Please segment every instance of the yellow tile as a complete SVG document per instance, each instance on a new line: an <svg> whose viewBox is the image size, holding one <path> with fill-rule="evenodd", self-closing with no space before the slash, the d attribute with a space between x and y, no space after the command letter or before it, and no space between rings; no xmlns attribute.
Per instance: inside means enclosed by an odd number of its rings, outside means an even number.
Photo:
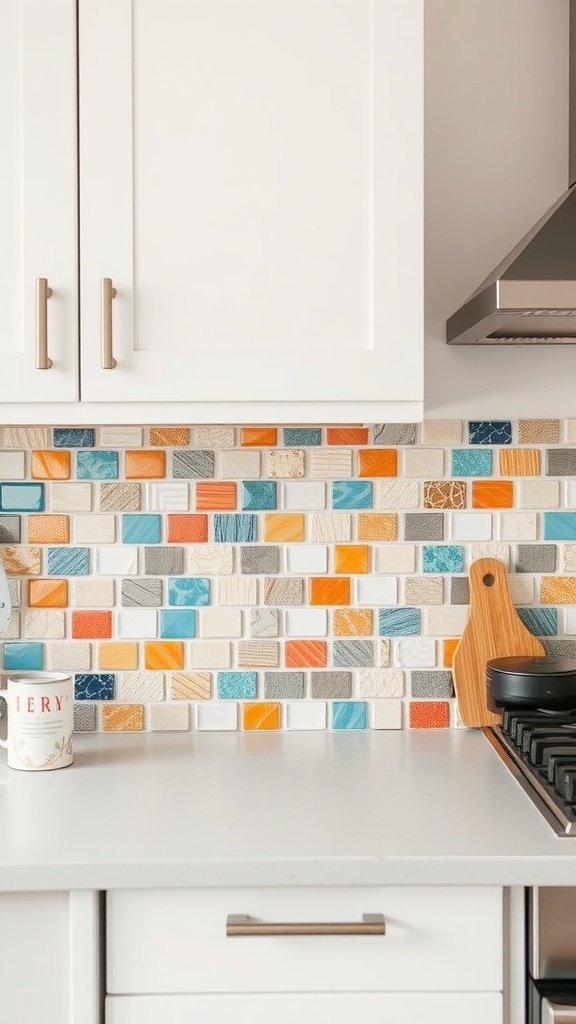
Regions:
<svg viewBox="0 0 576 1024"><path fill-rule="evenodd" d="M265 541L276 541L280 542L303 541L305 537L304 516L299 513L271 513L264 516L264 537Z"/></svg>
<svg viewBox="0 0 576 1024"><path fill-rule="evenodd" d="M242 708L242 725L245 730L275 730L280 728L280 704L272 702L245 703Z"/></svg>
<svg viewBox="0 0 576 1024"><path fill-rule="evenodd" d="M30 543L53 544L64 544L68 543L70 538L69 521L69 515L29 515L28 520L28 539Z"/></svg>
<svg viewBox="0 0 576 1024"><path fill-rule="evenodd" d="M540 474L540 452L536 449L502 448L499 453L499 468L501 476L536 476Z"/></svg>
<svg viewBox="0 0 576 1024"><path fill-rule="evenodd" d="M126 642L107 642L98 644L98 668L103 669L130 670L138 668L138 645L136 642L128 641Z"/></svg>
<svg viewBox="0 0 576 1024"><path fill-rule="evenodd" d="M62 450L34 450L32 453L32 470L31 474L33 479L69 479L70 475L70 452Z"/></svg>
<svg viewBox="0 0 576 1024"><path fill-rule="evenodd" d="M359 540L393 540L397 538L397 517L395 514L383 513L359 513L357 517L357 536Z"/></svg>
<svg viewBox="0 0 576 1024"><path fill-rule="evenodd" d="M371 609L336 608L334 612L334 634L340 636L367 636L372 634L373 630L373 614Z"/></svg>
<svg viewBox="0 0 576 1024"><path fill-rule="evenodd" d="M144 712L142 704L102 704L101 709L101 716L102 730L106 732L119 731L119 732L136 731L142 731L144 727Z"/></svg>
<svg viewBox="0 0 576 1024"><path fill-rule="evenodd" d="M369 550L367 545L340 545L336 544L334 550L334 570L336 573L359 574L368 572L369 564Z"/></svg>
<svg viewBox="0 0 576 1024"><path fill-rule="evenodd" d="M542 604L572 604L576 603L576 577L572 576L544 576L541 580L541 594L540 599Z"/></svg>
<svg viewBox="0 0 576 1024"><path fill-rule="evenodd" d="M183 643L179 641L149 641L144 644L145 669L156 669L167 670L182 669L184 666L184 650Z"/></svg>

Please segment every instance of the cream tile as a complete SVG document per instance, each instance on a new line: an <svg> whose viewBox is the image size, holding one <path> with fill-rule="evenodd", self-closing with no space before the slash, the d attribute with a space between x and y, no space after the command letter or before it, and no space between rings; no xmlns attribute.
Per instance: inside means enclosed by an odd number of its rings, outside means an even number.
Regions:
<svg viewBox="0 0 576 1024"><path fill-rule="evenodd" d="M468 606L448 606L444 605L437 607L427 607L424 612L424 634L428 636L451 637L459 637L463 633L467 618Z"/></svg>
<svg viewBox="0 0 576 1024"><path fill-rule="evenodd" d="M99 507L103 511L117 511L124 512L141 510L141 496L139 483L112 482L110 483L102 483L100 487Z"/></svg>
<svg viewBox="0 0 576 1024"><path fill-rule="evenodd" d="M310 510L318 510L326 508L327 499L326 492L326 485L321 482L299 481L287 482L282 485L283 491L283 509L288 510L305 511Z"/></svg>
<svg viewBox="0 0 576 1024"><path fill-rule="evenodd" d="M129 448L136 447L141 447L143 443L143 428L135 426L104 426L100 428L99 437L99 443L100 447L109 448L118 448L122 447Z"/></svg>
<svg viewBox="0 0 576 1024"><path fill-rule="evenodd" d="M370 576L363 578L356 579L356 599L358 604L362 606L381 605L393 605L397 604L397 581L395 577L391 576Z"/></svg>
<svg viewBox="0 0 576 1024"><path fill-rule="evenodd" d="M291 731L304 730L325 730L327 723L327 706L325 701L315 701L287 702L284 706L286 728Z"/></svg>
<svg viewBox="0 0 576 1024"><path fill-rule="evenodd" d="M72 482L70 483L50 483L49 490L50 509L54 512L75 512L79 513L90 512L92 508L92 484L83 482Z"/></svg>
<svg viewBox="0 0 576 1024"><path fill-rule="evenodd" d="M74 606L78 608L108 608L114 606L114 581L111 579L96 579L90 577L79 579L73 581L74 591Z"/></svg>
<svg viewBox="0 0 576 1024"><path fill-rule="evenodd" d="M188 483L184 481L164 481L162 482L151 482L146 485L147 505L148 510L153 510L169 512L180 511L186 511L190 508L189 489Z"/></svg>
<svg viewBox="0 0 576 1024"><path fill-rule="evenodd" d="M380 573L413 573L415 568L415 559L416 549L414 545L410 544L387 544L374 546L374 560L375 572Z"/></svg>
<svg viewBox="0 0 576 1024"><path fill-rule="evenodd" d="M413 638L406 638L395 642L394 647L394 663L405 668L430 668L436 666L436 641L429 638L424 638L417 637Z"/></svg>
<svg viewBox="0 0 576 1024"><path fill-rule="evenodd" d="M221 544L197 544L188 546L188 572L193 575L228 575L233 573L234 565L234 550L232 545Z"/></svg>
<svg viewBox="0 0 576 1024"><path fill-rule="evenodd" d="M501 513L499 516L499 536L502 541L517 541L536 540L538 537L538 519L536 513Z"/></svg>
<svg viewBox="0 0 576 1024"><path fill-rule="evenodd" d="M378 646L378 663L380 667L387 667L390 665L391 655L391 642L389 638L380 638Z"/></svg>
<svg viewBox="0 0 576 1024"><path fill-rule="evenodd" d="M73 671L79 672L91 670L91 645L86 642L69 641L71 642L49 643L46 648L47 668L52 670Z"/></svg>
<svg viewBox="0 0 576 1024"><path fill-rule="evenodd" d="M36 547L14 546L4 546L1 550L1 556L6 573L10 574L27 575L39 575L41 570L41 549Z"/></svg>
<svg viewBox="0 0 576 1024"><path fill-rule="evenodd" d="M521 480L517 489L519 496L518 503L520 508L533 509L555 509L559 507L560 499L560 490L559 481L555 480L533 479L535 480Z"/></svg>
<svg viewBox="0 0 576 1024"><path fill-rule="evenodd" d="M263 668L276 668L279 664L279 643L273 640L248 640L239 642L237 655L238 667L241 669L262 667Z"/></svg>
<svg viewBox="0 0 576 1024"><path fill-rule="evenodd" d="M455 419L435 419L425 421L422 425L422 443L426 445L460 445L462 440L462 421Z"/></svg>
<svg viewBox="0 0 576 1024"><path fill-rule="evenodd" d="M375 729L402 729L402 700L378 700L370 702L368 710L368 719L370 728Z"/></svg>
<svg viewBox="0 0 576 1024"><path fill-rule="evenodd" d="M385 510L418 508L420 504L420 484L410 480L400 480L386 481L382 480L373 482L373 501L375 510Z"/></svg>
<svg viewBox="0 0 576 1024"><path fill-rule="evenodd" d="M404 477L417 477L431 479L440 479L444 473L444 449L426 448L405 448L402 452Z"/></svg>
<svg viewBox="0 0 576 1024"><path fill-rule="evenodd" d="M492 539L492 516L490 513L460 512L456 512L449 515L450 525L450 536L452 540L461 541L488 541Z"/></svg>
<svg viewBox="0 0 576 1024"><path fill-rule="evenodd" d="M222 450L219 454L219 478L226 480L259 478L261 470L261 455L259 451L255 450Z"/></svg>
<svg viewBox="0 0 576 1024"><path fill-rule="evenodd" d="M26 475L25 466L25 452L15 451L13 452L0 452L0 479L7 480L24 480Z"/></svg>
<svg viewBox="0 0 576 1024"><path fill-rule="evenodd" d="M350 514L332 513L334 514L327 513L323 514L312 514L310 517L310 538L312 542L321 541L335 542L351 540L352 534L352 518Z"/></svg>
<svg viewBox="0 0 576 1024"><path fill-rule="evenodd" d="M19 639L21 635L20 612L12 610L8 624L0 634L0 641Z"/></svg>
<svg viewBox="0 0 576 1024"><path fill-rule="evenodd" d="M171 676L169 687L170 691L169 695L172 699L181 700L209 700L211 696L212 678L212 673L199 671L197 672L173 672Z"/></svg>
<svg viewBox="0 0 576 1024"><path fill-rule="evenodd" d="M227 668L231 667L231 643L224 641L204 641L194 640L190 642L190 666L193 668L210 669Z"/></svg>
<svg viewBox="0 0 576 1024"><path fill-rule="evenodd" d="M305 454L303 450L299 449L278 449L268 451L266 457L266 462L267 474L271 479L284 478L296 478L304 476L305 468Z"/></svg>
<svg viewBox="0 0 576 1024"><path fill-rule="evenodd" d="M287 568L289 573L300 574L321 574L326 572L328 568L328 549L325 545L303 544L305 545L293 544L287 548Z"/></svg>
<svg viewBox="0 0 576 1024"><path fill-rule="evenodd" d="M255 577L231 577L218 579L218 604L222 606L249 606L258 604L259 580Z"/></svg>
<svg viewBox="0 0 576 1024"><path fill-rule="evenodd" d="M21 580L8 580L11 603L12 607L19 607L21 603Z"/></svg>
<svg viewBox="0 0 576 1024"><path fill-rule="evenodd" d="M576 444L576 419L567 419L564 421L565 425L565 440L567 444Z"/></svg>
<svg viewBox="0 0 576 1024"><path fill-rule="evenodd" d="M565 503L567 508L572 508L576 507L576 483L573 479L566 482L566 496Z"/></svg>
<svg viewBox="0 0 576 1024"><path fill-rule="evenodd" d="M274 638L278 636L280 628L279 617L279 610L271 608L259 608L250 610L250 636L255 639L258 638Z"/></svg>
<svg viewBox="0 0 576 1024"><path fill-rule="evenodd" d="M563 569L565 572L572 573L576 572L576 544L566 544L562 546Z"/></svg>
<svg viewBox="0 0 576 1024"><path fill-rule="evenodd" d="M148 707L148 726L151 731L188 731L190 728L190 721L189 706L186 704L167 702L160 703L151 703Z"/></svg>
<svg viewBox="0 0 576 1024"><path fill-rule="evenodd" d="M505 543L478 543L470 544L467 552L469 565L474 561L481 558L493 558L503 563L507 569L510 564L510 546Z"/></svg>
<svg viewBox="0 0 576 1024"><path fill-rule="evenodd" d="M115 624L116 636L121 639L157 638L157 615L155 609L139 609L123 608L115 612Z"/></svg>
<svg viewBox="0 0 576 1024"><path fill-rule="evenodd" d="M113 543L116 538L116 518L112 515L78 515L73 517L73 531L75 542L79 544L102 543Z"/></svg>
<svg viewBox="0 0 576 1024"><path fill-rule="evenodd" d="M358 692L360 697L386 697L391 698L404 696L404 673L398 669L361 669L358 674Z"/></svg>
<svg viewBox="0 0 576 1024"><path fill-rule="evenodd" d="M242 636L242 610L213 608L214 609L202 609L199 614L199 636L207 638L234 638Z"/></svg>
<svg viewBox="0 0 576 1024"><path fill-rule="evenodd" d="M138 550L136 546L117 545L112 547L101 547L95 548L95 572L100 575L112 576L117 575L136 575L138 571Z"/></svg>
<svg viewBox="0 0 576 1024"><path fill-rule="evenodd" d="M352 450L338 447L329 447L323 448L319 447L311 450L309 454L310 464L310 474L312 478L341 479L349 478L353 475Z"/></svg>
<svg viewBox="0 0 576 1024"><path fill-rule="evenodd" d="M567 607L563 609L564 625L564 633L568 635L572 635L576 634L576 608L571 608Z"/></svg>
<svg viewBox="0 0 576 1024"><path fill-rule="evenodd" d="M196 718L196 729L199 731L235 731L238 726L238 712L236 702L212 702L204 704L198 704L195 706Z"/></svg>
<svg viewBox="0 0 576 1024"><path fill-rule="evenodd" d="M142 702L149 701L164 700L164 676L162 672L152 671L132 671L119 673L119 678L117 699Z"/></svg>
<svg viewBox="0 0 576 1024"><path fill-rule="evenodd" d="M531 605L534 601L534 578L524 574L511 574L507 576L508 587L511 599L514 605Z"/></svg>
<svg viewBox="0 0 576 1024"><path fill-rule="evenodd" d="M65 612L60 609L33 609L25 612L24 619L24 634L26 638L31 640L40 639L63 639L66 635Z"/></svg>
<svg viewBox="0 0 576 1024"><path fill-rule="evenodd" d="M43 427L4 427L4 446L8 448L30 448L45 449L50 447L51 443L51 432L49 428Z"/></svg>
<svg viewBox="0 0 576 1024"><path fill-rule="evenodd" d="M191 439L191 446L200 449L209 448L230 448L234 446L235 442L235 431L234 427L216 427L199 427L192 430Z"/></svg>
<svg viewBox="0 0 576 1024"><path fill-rule="evenodd" d="M284 614L285 622L285 632L287 637L297 637L301 638L312 637L323 637L327 635L327 610L322 608L291 608L286 610Z"/></svg>
<svg viewBox="0 0 576 1024"><path fill-rule="evenodd" d="M404 599L406 604L411 605L437 605L442 604L444 597L444 585L443 578L438 576L424 576L420 577L407 577L404 582Z"/></svg>

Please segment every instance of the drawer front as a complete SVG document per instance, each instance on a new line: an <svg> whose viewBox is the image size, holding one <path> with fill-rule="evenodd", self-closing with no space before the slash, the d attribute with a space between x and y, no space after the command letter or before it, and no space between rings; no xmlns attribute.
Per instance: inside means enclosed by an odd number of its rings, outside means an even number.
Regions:
<svg viewBox="0 0 576 1024"><path fill-rule="evenodd" d="M502 894L497 887L353 887L335 888L124 890L107 894L107 991L112 994L353 991L496 991L502 989ZM226 922L229 915L244 915L266 922L361 922L363 914L382 914L386 924L386 935L351 935L226 937Z"/></svg>

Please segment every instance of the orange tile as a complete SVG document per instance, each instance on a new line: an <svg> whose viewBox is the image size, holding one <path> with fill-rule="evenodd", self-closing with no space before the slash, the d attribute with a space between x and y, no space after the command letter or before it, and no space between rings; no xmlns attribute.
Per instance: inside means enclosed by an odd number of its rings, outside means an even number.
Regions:
<svg viewBox="0 0 576 1024"><path fill-rule="evenodd" d="M327 428L327 443L330 445L364 445L368 443L368 430L365 428Z"/></svg>
<svg viewBox="0 0 576 1024"><path fill-rule="evenodd" d="M305 538L305 533L304 516L299 513L269 513L264 516L264 541L281 541L285 542L298 541L303 541Z"/></svg>
<svg viewBox="0 0 576 1024"><path fill-rule="evenodd" d="M138 643L130 641L122 641L118 642L102 643L98 644L98 668L103 669L130 670L138 668Z"/></svg>
<svg viewBox="0 0 576 1024"><path fill-rule="evenodd" d="M351 609L335 609L334 614L334 634L340 636L368 636L372 634L373 630L373 614L371 609Z"/></svg>
<svg viewBox="0 0 576 1024"><path fill-rule="evenodd" d="M334 550L334 572L339 573L356 574L368 572L369 564L369 549L367 545L340 545L336 544Z"/></svg>
<svg viewBox="0 0 576 1024"><path fill-rule="evenodd" d="M280 728L280 704L275 702L258 702L256 703L247 703L242 706L242 727L246 730L276 730Z"/></svg>
<svg viewBox="0 0 576 1024"><path fill-rule="evenodd" d="M448 728L449 724L449 706L447 702L439 701L431 701L429 702L411 702L409 712L409 722L410 728L421 729Z"/></svg>
<svg viewBox="0 0 576 1024"><path fill-rule="evenodd" d="M509 508L513 507L513 482L505 480L475 480L472 484L472 508Z"/></svg>
<svg viewBox="0 0 576 1024"><path fill-rule="evenodd" d="M208 538L208 517L205 515L183 514L168 514L167 519L167 538L168 542L182 543L197 542L205 542Z"/></svg>
<svg viewBox="0 0 576 1024"><path fill-rule="evenodd" d="M285 659L287 667L324 667L327 663L327 645L326 641L320 640L287 640L285 647Z"/></svg>
<svg viewBox="0 0 576 1024"><path fill-rule="evenodd" d="M500 474L504 476L532 476L539 475L540 471L540 452L536 449L528 449L502 448L499 453L499 466Z"/></svg>
<svg viewBox="0 0 576 1024"><path fill-rule="evenodd" d="M346 577L317 577L310 579L310 604L315 605L350 605L350 579Z"/></svg>
<svg viewBox="0 0 576 1024"><path fill-rule="evenodd" d="M445 639L442 641L443 661L443 666L447 668L452 668L454 653L459 642L459 638L455 638L453 639Z"/></svg>
<svg viewBox="0 0 576 1024"><path fill-rule="evenodd" d="M164 451L160 450L127 450L125 454L125 476L127 480L132 479L154 479L165 478L166 474L166 455Z"/></svg>
<svg viewBox="0 0 576 1024"><path fill-rule="evenodd" d="M67 606L68 600L68 584L66 579L33 579L28 581L28 603L30 607L63 607Z"/></svg>
<svg viewBox="0 0 576 1024"><path fill-rule="evenodd" d="M199 510L234 510L237 504L236 491L236 484L233 482L198 482L196 485L196 508Z"/></svg>
<svg viewBox="0 0 576 1024"><path fill-rule="evenodd" d="M29 515L28 520L28 541L34 543L46 543L64 544L69 542L70 538L69 519L69 515Z"/></svg>
<svg viewBox="0 0 576 1024"><path fill-rule="evenodd" d="M77 610L72 612L72 637L75 639L85 639L110 638L112 634L112 618L111 611L79 611Z"/></svg>
<svg viewBox="0 0 576 1024"><path fill-rule="evenodd" d="M246 427L241 429L241 446L277 446L277 430L273 428L250 428Z"/></svg>
<svg viewBox="0 0 576 1024"><path fill-rule="evenodd" d="M150 446L164 446L168 447L185 446L189 445L190 441L190 429L185 427L152 427L150 430Z"/></svg>
<svg viewBox="0 0 576 1024"><path fill-rule="evenodd" d="M576 603L576 577L572 576L543 576L541 580L541 585L540 600L542 604L572 604Z"/></svg>
<svg viewBox="0 0 576 1024"><path fill-rule="evenodd" d="M397 449L391 449L377 448L373 449L368 448L362 449L358 452L358 477L390 477L397 476Z"/></svg>
<svg viewBox="0 0 576 1024"><path fill-rule="evenodd" d="M357 516L357 536L359 540L393 540L397 538L397 518L396 514L384 513L359 513Z"/></svg>
<svg viewBox="0 0 576 1024"><path fill-rule="evenodd" d="M105 732L121 732L142 731L144 728L144 710L142 704L102 704L101 709L101 716L102 730Z"/></svg>
<svg viewBox="0 0 576 1024"><path fill-rule="evenodd" d="M34 450L32 453L31 474L33 479L69 479L70 475L70 452L62 450Z"/></svg>
<svg viewBox="0 0 576 1024"><path fill-rule="evenodd" d="M144 644L144 660L146 669L158 669L162 670L177 669L182 669L184 666L184 646L182 642L176 641L149 641Z"/></svg>

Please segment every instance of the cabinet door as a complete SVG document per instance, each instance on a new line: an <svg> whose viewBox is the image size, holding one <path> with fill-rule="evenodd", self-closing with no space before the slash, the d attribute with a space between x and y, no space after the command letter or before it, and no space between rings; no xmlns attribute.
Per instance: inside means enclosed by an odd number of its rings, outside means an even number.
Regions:
<svg viewBox="0 0 576 1024"><path fill-rule="evenodd" d="M88 400L282 403L315 402L321 410L339 402L343 411L354 403L397 403L397 414L417 412L422 393L422 0L79 0L82 319L82 398ZM117 293L111 304L115 369L101 368L101 279L110 278Z"/></svg>
<svg viewBox="0 0 576 1024"><path fill-rule="evenodd" d="M78 396L77 264L76 157L76 21L74 0L2 0L0 7L0 133L3 153L0 162L0 308L2 312L2 329L0 333L0 402L74 401ZM39 369L37 315L46 316L47 357L53 364ZM35 281L45 280L53 295L44 301Z"/></svg>

